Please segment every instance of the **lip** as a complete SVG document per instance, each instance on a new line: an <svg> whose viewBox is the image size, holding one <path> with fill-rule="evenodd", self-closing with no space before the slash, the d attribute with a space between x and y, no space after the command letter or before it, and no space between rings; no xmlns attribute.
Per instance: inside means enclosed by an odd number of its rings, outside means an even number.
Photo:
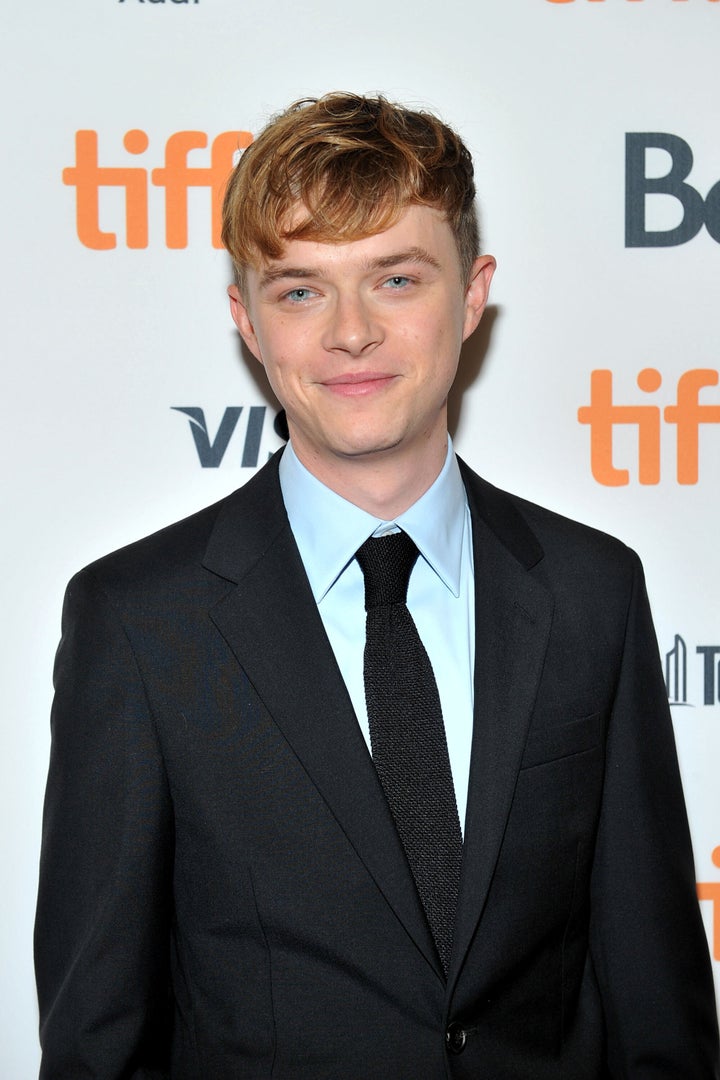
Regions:
<svg viewBox="0 0 720 1080"><path fill-rule="evenodd" d="M356 372L341 374L322 381L321 385L336 394L348 396L357 396L371 393L385 388L397 377L390 373L371 371L365 372Z"/></svg>

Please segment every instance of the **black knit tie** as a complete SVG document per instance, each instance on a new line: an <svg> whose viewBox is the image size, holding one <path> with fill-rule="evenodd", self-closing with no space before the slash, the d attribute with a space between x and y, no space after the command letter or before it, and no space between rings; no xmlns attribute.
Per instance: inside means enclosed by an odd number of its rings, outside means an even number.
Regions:
<svg viewBox="0 0 720 1080"><path fill-rule="evenodd" d="M401 532L367 540L356 554L365 579L366 639L364 658L364 681L373 760L409 863L433 935L444 972L448 972L461 869L462 839L439 696L432 667L406 603L408 581L419 551L408 535Z"/></svg>

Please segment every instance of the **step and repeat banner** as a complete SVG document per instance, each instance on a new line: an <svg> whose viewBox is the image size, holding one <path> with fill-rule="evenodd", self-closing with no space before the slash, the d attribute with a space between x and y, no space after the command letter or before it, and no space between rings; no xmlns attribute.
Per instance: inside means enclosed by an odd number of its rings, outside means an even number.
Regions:
<svg viewBox="0 0 720 1080"><path fill-rule="evenodd" d="M233 159L272 114L298 98L337 89L374 93L435 111L461 131L475 158L484 247L499 260L491 306L466 350L451 405L453 435L460 454L492 482L621 537L640 552L646 567L691 820L701 903L716 970L720 973L720 356L718 324L720 280L719 0L462 0L439 6L426 0L366 1L361 7L324 0L267 5L235 0L9 0L3 7L0 74L3 100L3 269L4 471L1 814L4 878L0 976L0 1075L17 1080L34 1075L38 1060L31 948L43 790L48 756L52 666L65 581L86 562L210 503L246 481L278 446L277 409L257 364L242 351L227 308L230 263L219 242L219 202Z"/></svg>

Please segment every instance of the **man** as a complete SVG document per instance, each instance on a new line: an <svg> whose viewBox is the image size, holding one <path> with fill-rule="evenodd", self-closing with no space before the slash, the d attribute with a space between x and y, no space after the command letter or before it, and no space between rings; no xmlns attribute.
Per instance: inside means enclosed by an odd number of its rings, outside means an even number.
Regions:
<svg viewBox="0 0 720 1080"><path fill-rule="evenodd" d="M471 159L457 136L435 118L377 100L339 94L297 104L273 122L243 156L227 188L224 236L238 275L229 291L233 318L287 412L290 445L242 489L217 505L86 569L69 585L58 659L37 930L37 962L45 1077L328 1080L707 1080L718 1077L716 1015L666 698L638 559L620 543L493 488L455 459L447 438L446 405L462 342L476 329L486 303L495 260L479 253Z"/></svg>

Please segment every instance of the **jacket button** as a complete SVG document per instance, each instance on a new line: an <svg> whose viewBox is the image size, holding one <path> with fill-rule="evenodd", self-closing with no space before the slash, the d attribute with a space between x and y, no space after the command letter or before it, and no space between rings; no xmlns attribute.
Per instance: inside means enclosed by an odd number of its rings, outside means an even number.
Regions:
<svg viewBox="0 0 720 1080"><path fill-rule="evenodd" d="M446 1047L449 1053L456 1054L462 1053L465 1047L467 1039L467 1033L460 1023L454 1022L448 1026L446 1033Z"/></svg>

